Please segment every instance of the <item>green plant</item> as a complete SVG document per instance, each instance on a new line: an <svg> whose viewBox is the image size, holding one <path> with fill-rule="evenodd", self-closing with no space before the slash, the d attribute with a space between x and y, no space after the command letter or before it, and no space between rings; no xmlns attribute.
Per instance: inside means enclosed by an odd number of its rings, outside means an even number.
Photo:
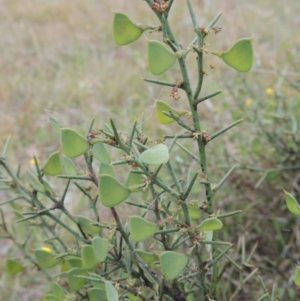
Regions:
<svg viewBox="0 0 300 301"><path fill-rule="evenodd" d="M2 213L3 237L12 239L28 260L42 271L49 280L58 280L47 270L56 266L61 266L60 284L54 282L52 292L45 296L45 300L179 300L216 300L223 296L220 287L223 283L222 274L226 266L219 270L221 259L225 258L239 271L240 281L237 291L258 271L249 264L253 253L246 258L244 253L242 267L227 255L233 244L218 239L218 232L223 226L222 219L241 213L239 211L219 213L214 203L214 197L234 170L234 165L215 186L211 183L206 147L216 138L242 121L241 119L209 136L200 126L200 106L203 101L218 95L221 91L202 96L201 92L204 76L209 72L204 67L204 55L207 51L205 41L207 35L220 32L220 28L215 26L220 14L206 27L199 27L191 2L187 1L196 37L185 49L180 45L172 31L168 19L174 1L147 1L159 20L159 25L140 25L132 21L124 14L116 13L114 20L114 38L118 45L126 45L139 38L146 30L162 32L164 44L155 40L148 40L148 63L150 71L155 75L163 74L177 62L181 72L182 79L170 82L146 78L146 82L171 87L171 97L178 101L181 90L185 93L189 110L176 109L164 101L156 100L156 111L160 122L164 124L177 123L182 130L155 140L150 139L145 135L143 118L136 119L126 132L119 130L116 122L112 119L100 129L94 129L94 119L84 136L73 129L62 127L54 117L50 116L51 125L60 134L61 148L50 155L43 167L34 157L34 170L27 171L25 177L21 176L19 168L15 171L7 162L6 157L9 141L5 145L0 162L2 169L1 180L3 189L10 189L15 195L6 202L13 206L21 224L31 226L38 226L46 238L32 255L26 241L20 244L14 230L7 225ZM240 71L247 71L251 68L253 59L251 38L240 40L226 52L213 51L230 66ZM86 214L73 214L66 204L69 195L76 199L71 183L88 201L93 217ZM192 53L196 53L198 77L195 89L190 82L186 59ZM8 259L7 270L13 274L23 270L24 266L14 259ZM131 207L132 215L128 217L119 214L123 203ZM274 300L262 286L265 293L257 300ZM101 213L107 207L114 221L107 220L106 214ZM243 272L243 266L253 269L246 277ZM176 160L176 155L188 159L186 164ZM84 163L71 160L78 157L84 159ZM108 152L105 145L117 150ZM232 300L236 293L224 297ZM57 185L54 176L58 178L62 184ZM188 174L182 174L183 164ZM111 162L111 155L119 159Z"/></svg>

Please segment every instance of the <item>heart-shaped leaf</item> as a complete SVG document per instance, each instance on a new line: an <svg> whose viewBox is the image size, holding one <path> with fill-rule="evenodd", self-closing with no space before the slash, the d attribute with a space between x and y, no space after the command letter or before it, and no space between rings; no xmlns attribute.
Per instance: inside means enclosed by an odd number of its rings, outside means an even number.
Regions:
<svg viewBox="0 0 300 301"><path fill-rule="evenodd" d="M75 165L72 160L65 156L63 156L63 163L65 171L68 175L77 175L77 169Z"/></svg>
<svg viewBox="0 0 300 301"><path fill-rule="evenodd" d="M38 249L36 250L35 251L35 256L39 265L43 268L47 269L55 266L61 262L61 259L55 257L58 255L51 253L53 252L43 249Z"/></svg>
<svg viewBox="0 0 300 301"><path fill-rule="evenodd" d="M94 158L96 158L99 162L109 164L110 162L110 157L106 149L104 144L102 142L98 142L93 145L92 151Z"/></svg>
<svg viewBox="0 0 300 301"><path fill-rule="evenodd" d="M178 253L171 251L165 251L167 252L163 252L160 256L160 260L162 272L163 274L167 279L172 280L179 276L187 264L188 260L188 258L186 255Z"/></svg>
<svg viewBox="0 0 300 301"><path fill-rule="evenodd" d="M21 272L26 268L17 261L12 259L7 259L6 264L6 270L8 274L13 275L14 275Z"/></svg>
<svg viewBox="0 0 300 301"><path fill-rule="evenodd" d="M132 216L131 218L130 216L129 227L131 236L136 242L142 241L154 235L154 234L157 230L157 224L150 222L143 218L138 216Z"/></svg>
<svg viewBox="0 0 300 301"><path fill-rule="evenodd" d="M146 164L151 165L159 166L159 165L167 163L169 160L169 151L167 146L163 144L158 144L153 147L148 149L141 154L139 158L142 162Z"/></svg>
<svg viewBox="0 0 300 301"><path fill-rule="evenodd" d="M95 237L92 241L92 245L94 252L96 259L97 257L98 262L102 262L105 261L107 255L110 248L110 244L108 240L99 237Z"/></svg>
<svg viewBox="0 0 300 301"><path fill-rule="evenodd" d="M88 272L83 268L73 268L68 272L67 277L69 284L70 288L75 291L77 291L85 284L86 280L86 279L78 277L79 276L88 276Z"/></svg>
<svg viewBox="0 0 300 301"><path fill-rule="evenodd" d="M98 261L96 257L95 256L93 247L90 245L84 245L82 248L82 258L83 266L88 270L92 269L97 265Z"/></svg>
<svg viewBox="0 0 300 301"><path fill-rule="evenodd" d="M47 295L45 295L44 298L45 301L61 301L63 300L59 298L54 295L50 294L52 295L49 294Z"/></svg>
<svg viewBox="0 0 300 301"><path fill-rule="evenodd" d="M285 196L286 204L289 211L294 214L300 214L300 206L296 199L295 199L293 195L285 191L284 190Z"/></svg>
<svg viewBox="0 0 300 301"><path fill-rule="evenodd" d="M54 176L58 175L62 173L62 164L60 156L58 152L53 152L49 157L42 169L42 172L46 175Z"/></svg>
<svg viewBox="0 0 300 301"><path fill-rule="evenodd" d="M298 286L300 286L300 266L296 266L296 269L294 279L294 283Z"/></svg>
<svg viewBox="0 0 300 301"><path fill-rule="evenodd" d="M200 231L213 231L221 229L223 225L221 221L222 220L220 220L216 218L209 218L205 220L202 223L196 227Z"/></svg>
<svg viewBox="0 0 300 301"><path fill-rule="evenodd" d="M115 173L114 174L114 170L113 166L109 165L111 164L104 163L100 163L99 175L100 174L107 174L112 176L113 177Z"/></svg>
<svg viewBox="0 0 300 301"><path fill-rule="evenodd" d="M53 293L53 295L61 300L63 300L65 296L65 292L62 286L57 283L53 283L52 289Z"/></svg>
<svg viewBox="0 0 300 301"><path fill-rule="evenodd" d="M125 186L118 181L118 180L110 175L100 175L99 180L99 193L102 204L107 207L113 207L123 202L128 198L130 194L130 190Z"/></svg>
<svg viewBox="0 0 300 301"><path fill-rule="evenodd" d="M61 128L57 120L51 115L49 115L49 119L52 127L57 134L60 134L61 132Z"/></svg>
<svg viewBox="0 0 300 301"><path fill-rule="evenodd" d="M115 288L111 282L107 281L105 283L105 288L107 301L117 301L119 300L118 296L118 292Z"/></svg>
<svg viewBox="0 0 300 301"><path fill-rule="evenodd" d="M142 35L143 31L139 25L132 21L129 17L124 14L120 13L115 13L113 24L113 34L115 43L120 46L126 45L136 40Z"/></svg>
<svg viewBox="0 0 300 301"><path fill-rule="evenodd" d="M39 192L44 193L45 193L45 188L43 184L39 181L35 174L34 174L30 171L29 170L26 172L26 176L29 182L34 189Z"/></svg>
<svg viewBox="0 0 300 301"><path fill-rule="evenodd" d="M135 249L136 253L141 257L146 264L152 268L153 268L153 265L156 260L157 262L157 256L154 254L153 253L144 251L139 249Z"/></svg>
<svg viewBox="0 0 300 301"><path fill-rule="evenodd" d="M175 54L171 51L164 45L158 41L152 40L153 41L148 41L148 65L150 70L154 75L158 75L163 73L169 69L175 64L176 60L177 59Z"/></svg>
<svg viewBox="0 0 300 301"><path fill-rule="evenodd" d="M82 268L83 265L82 260L80 257L72 256L68 256L64 258L66 265L67 269L69 270L75 267Z"/></svg>
<svg viewBox="0 0 300 301"><path fill-rule="evenodd" d="M227 64L238 71L242 72L246 72L250 70L252 68L253 62L253 56L252 37L250 38L243 38L237 41L231 48L224 52L214 52L212 53L222 58L226 64Z"/></svg>
<svg viewBox="0 0 300 301"><path fill-rule="evenodd" d="M77 216L77 220L80 226L83 231L84 232L91 235L99 234L101 232L102 228L97 226L93 225L95 222L89 219L84 216Z"/></svg>
<svg viewBox="0 0 300 301"><path fill-rule="evenodd" d="M188 112L184 110L177 111L177 110L173 108L167 103L163 101L157 100L156 103L156 111L158 118L159 122L163 124L169 124L174 122L175 120L165 115L164 112L171 112L180 117L181 116L188 114Z"/></svg>
<svg viewBox="0 0 300 301"><path fill-rule="evenodd" d="M63 152L68 158L74 158L79 156L85 153L89 150L90 146L85 138L79 134L79 133L72 129L68 128L63 128L61 131L61 144Z"/></svg>
<svg viewBox="0 0 300 301"><path fill-rule="evenodd" d="M98 288L91 288L93 289L89 289L88 292L89 300L92 301L105 301L107 300L106 295L106 291Z"/></svg>

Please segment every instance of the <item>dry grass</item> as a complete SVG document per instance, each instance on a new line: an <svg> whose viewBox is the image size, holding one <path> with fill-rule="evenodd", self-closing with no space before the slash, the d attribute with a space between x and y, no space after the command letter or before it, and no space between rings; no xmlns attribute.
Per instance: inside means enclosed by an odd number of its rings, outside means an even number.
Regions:
<svg viewBox="0 0 300 301"><path fill-rule="evenodd" d="M58 148L57 138L50 128L47 112L51 112L64 126L87 127L92 117L97 116L97 125L101 126L110 114L121 124L129 124L134 117L143 110L147 118L146 126L155 138L159 138L165 127L159 126L153 113L153 98L168 99L169 89L156 87L143 83L139 78L150 76L145 63L145 55L146 43L142 38L130 47L119 48L113 42L111 30L113 11L122 11L141 23L156 23L156 19L149 12L144 1L102 0L72 0L0 0L0 146L4 143L7 136L12 136L12 143L9 157L12 162L22 162L26 169L33 154L45 159L51 152ZM277 79L277 71L284 70L292 79L295 74L289 67L297 50L300 9L300 0L263 0L246 1L232 0L222 1L199 0L191 2L195 3L201 25L205 25L220 11L224 12L219 24L224 29L217 37L213 36L209 37L209 43L217 48L227 49L237 38L254 35L255 59L255 66L247 78L264 83L266 87L274 85ZM224 110L223 102L232 105L231 110L241 106L249 95L240 94L240 106L234 102L230 93L224 93L223 97L202 106L203 122L206 129L219 128L224 121L232 118ZM226 67L217 58L209 56L209 63L217 65L217 71L207 77L203 92L209 92L237 82L240 75ZM181 44L186 45L194 37L184 0L177 0L174 5L174 14L170 17L176 33L182 36ZM3 300L27 300L40 298L29 295L36 290L28 290L25 294L22 287L35 285L19 278L12 286L10 278L2 273L0 286ZM171 80L179 79L179 70L175 67L171 74L162 77ZM6 246L1 249L2 259L11 250L11 246ZM234 152L232 145L227 141L227 148ZM158 36L148 34L148 38L158 39ZM40 285L36 284L38 294L40 294ZM1 262L0 269L5 266Z"/></svg>

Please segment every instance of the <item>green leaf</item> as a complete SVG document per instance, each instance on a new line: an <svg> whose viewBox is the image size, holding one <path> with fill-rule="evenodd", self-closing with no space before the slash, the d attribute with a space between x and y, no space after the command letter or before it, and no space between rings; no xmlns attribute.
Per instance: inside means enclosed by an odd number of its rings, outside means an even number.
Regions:
<svg viewBox="0 0 300 301"><path fill-rule="evenodd" d="M216 218L209 218L205 220L202 223L196 227L200 231L213 231L221 229L223 225L221 221L222 220L220 220Z"/></svg>
<svg viewBox="0 0 300 301"><path fill-rule="evenodd" d="M61 301L63 300L59 298L54 295L47 294L49 295L45 295L44 298L45 301Z"/></svg>
<svg viewBox="0 0 300 301"><path fill-rule="evenodd" d="M179 276L187 264L188 260L188 258L186 255L178 253L171 251L165 251L167 252L163 252L160 256L160 260L162 272L163 274L167 279L172 280Z"/></svg>
<svg viewBox="0 0 300 301"><path fill-rule="evenodd" d="M102 228L98 226L92 225L96 222L89 219L84 216L77 216L77 220L83 231L84 232L91 235L99 234L101 232Z"/></svg>
<svg viewBox="0 0 300 301"><path fill-rule="evenodd" d="M34 189L39 192L44 193L45 193L45 188L42 183L38 180L37 176L30 171L29 170L26 172L26 176L29 182Z"/></svg>
<svg viewBox="0 0 300 301"><path fill-rule="evenodd" d="M65 156L63 156L63 163L65 171L67 175L77 175L77 169L75 165L72 160Z"/></svg>
<svg viewBox="0 0 300 301"><path fill-rule="evenodd" d="M81 268L83 266L82 259L78 257L74 256L68 256L63 259L65 259L66 265L68 269L68 270L73 268L76 267Z"/></svg>
<svg viewBox="0 0 300 301"><path fill-rule="evenodd" d="M49 119L52 127L57 134L60 134L61 132L61 128L57 120L51 115L49 115Z"/></svg>
<svg viewBox="0 0 300 301"><path fill-rule="evenodd" d="M85 269L81 268L73 268L68 272L67 277L69 284L70 288L75 291L77 291L85 284L86 280L87 279L80 278L76 276L88 276L88 272Z"/></svg>
<svg viewBox="0 0 300 301"><path fill-rule="evenodd" d="M295 199L293 195L285 191L284 190L285 196L286 204L289 211L294 214L300 214L300 206L296 199Z"/></svg>
<svg viewBox="0 0 300 301"><path fill-rule="evenodd" d="M61 286L57 283L54 282L52 288L53 295L59 299L62 299L60 300L64 299L65 295L65 292L62 286Z"/></svg>
<svg viewBox="0 0 300 301"><path fill-rule="evenodd" d="M300 266L296 266L296 269L294 279L294 283L298 286L300 286Z"/></svg>
<svg viewBox="0 0 300 301"><path fill-rule="evenodd" d="M54 176L58 175L62 173L62 164L60 156L58 152L53 152L49 157L42 169L42 171L45 175Z"/></svg>
<svg viewBox="0 0 300 301"><path fill-rule="evenodd" d="M197 201L190 201L192 202L188 203L188 208L189 214L191 219L195 220L199 218L200 216L201 218L201 211L197 203ZM180 209L179 214L183 217L184 215L182 209Z"/></svg>
<svg viewBox="0 0 300 301"><path fill-rule="evenodd" d="M157 266L154 264L157 260L157 256L153 253L144 251L145 250L135 249L136 252L149 267L150 265L150 268L154 268Z"/></svg>
<svg viewBox="0 0 300 301"><path fill-rule="evenodd" d="M205 240L208 241L212 241L213 239L213 231L205 231ZM211 251L212 245L210 244L205 244L206 251L209 252Z"/></svg>
<svg viewBox="0 0 300 301"><path fill-rule="evenodd" d="M68 128L63 128L61 131L61 144L63 152L68 158L74 158L79 156L85 153L89 150L90 146L85 138L79 134L79 133L72 129Z"/></svg>
<svg viewBox="0 0 300 301"><path fill-rule="evenodd" d="M99 162L108 164L112 161L110 161L110 157L106 149L104 144L101 142L97 142L97 143L93 145L92 151L94 158L98 160Z"/></svg>
<svg viewBox="0 0 300 301"><path fill-rule="evenodd" d="M109 165L111 164L104 163L100 163L99 175L100 174L107 174L112 176L113 178L114 176L114 170L113 166Z"/></svg>
<svg viewBox="0 0 300 301"><path fill-rule="evenodd" d="M158 75L163 73L172 67L175 63L177 58L176 58L175 54L158 41L152 40L153 41L148 41L148 65L150 70L154 75Z"/></svg>
<svg viewBox="0 0 300 301"><path fill-rule="evenodd" d="M135 23L131 20L125 14L119 13L115 13L113 24L113 32L114 40L117 45L122 46L126 45L136 40L142 35L143 31L139 25Z"/></svg>
<svg viewBox="0 0 300 301"><path fill-rule="evenodd" d="M87 270L91 270L91 269L95 268L98 262L97 258L95 256L93 247L90 245L84 245L82 248L82 259L83 265Z"/></svg>
<svg viewBox="0 0 300 301"><path fill-rule="evenodd" d="M107 207L113 207L123 202L129 197L130 193L129 189L125 186L122 184L116 179L110 175L100 175L99 180L99 191L100 199L103 205Z"/></svg>
<svg viewBox="0 0 300 301"><path fill-rule="evenodd" d="M178 111L170 106L169 104L163 101L157 100L156 101L156 111L158 118L159 122L163 124L169 124L174 122L175 120L165 115L164 112L171 112L180 117L181 116L188 114L189 112L184 110L180 110Z"/></svg>
<svg viewBox="0 0 300 301"><path fill-rule="evenodd" d="M39 265L43 268L47 269L55 266L61 262L61 259L57 258L55 258L57 255L45 250L41 249L37 249L36 251L35 249L35 256Z"/></svg>
<svg viewBox="0 0 300 301"><path fill-rule="evenodd" d="M92 301L105 301L107 300L106 295L106 291L101 289L95 288L91 288L93 289L89 289L88 292L89 300Z"/></svg>
<svg viewBox="0 0 300 301"><path fill-rule="evenodd" d="M115 288L111 282L107 281L105 281L105 289L106 293L107 301L118 301L119 299L118 295L118 291Z"/></svg>
<svg viewBox="0 0 300 301"><path fill-rule="evenodd" d="M212 53L222 58L226 64L240 72L245 72L249 71L252 67L253 63L253 54L252 39L254 38L250 37L252 38L243 38L239 40L228 50L224 52L214 52Z"/></svg>
<svg viewBox="0 0 300 301"><path fill-rule="evenodd" d="M167 146L163 144L158 144L153 147L148 149L141 154L139 158L144 164L159 166L159 165L167 163L169 160L169 151Z"/></svg>
<svg viewBox="0 0 300 301"><path fill-rule="evenodd" d="M99 237L95 237L92 241L92 245L94 252L96 259L97 257L98 262L102 262L106 259L108 252L110 248L110 244L108 240Z"/></svg>
<svg viewBox="0 0 300 301"><path fill-rule="evenodd" d="M138 185L142 184L142 182L143 176L140 174L135 173L131 172L129 172L127 179L125 183L125 186L129 187L130 186Z"/></svg>
<svg viewBox="0 0 300 301"><path fill-rule="evenodd" d="M6 270L8 274L13 275L14 275L21 272L26 268L17 261L12 259L7 259L6 264Z"/></svg>
<svg viewBox="0 0 300 301"><path fill-rule="evenodd" d="M131 236L136 242L142 241L154 235L154 234L157 230L158 227L157 224L150 222L143 218L138 216L132 216L131 218L130 216L129 227Z"/></svg>

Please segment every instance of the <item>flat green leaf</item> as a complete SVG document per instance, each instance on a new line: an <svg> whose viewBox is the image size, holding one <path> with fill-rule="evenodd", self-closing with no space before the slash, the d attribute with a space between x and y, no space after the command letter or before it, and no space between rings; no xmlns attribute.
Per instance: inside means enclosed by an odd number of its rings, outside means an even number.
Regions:
<svg viewBox="0 0 300 301"><path fill-rule="evenodd" d="M175 63L177 58L173 52L169 50L166 46L159 42L154 40L150 41L148 41L148 65L150 70L154 75L158 75L163 73L172 67Z"/></svg>
<svg viewBox="0 0 300 301"><path fill-rule="evenodd" d="M89 300L92 301L105 301L107 300L106 295L106 291L98 288L91 288L93 289L89 289L88 292Z"/></svg>
<svg viewBox="0 0 300 301"><path fill-rule="evenodd" d="M46 175L52 176L56 176L62 173L62 164L60 156L58 152L53 152L49 157L42 169L42 172Z"/></svg>
<svg viewBox="0 0 300 301"><path fill-rule="evenodd" d="M84 216L76 216L77 220L83 231L84 232L91 235L99 234L101 232L102 228L94 225L92 225L96 222L89 219Z"/></svg>
<svg viewBox="0 0 300 301"><path fill-rule="evenodd" d="M43 300L48 301L61 301L63 300L59 298L54 295L50 294L46 294L48 295L45 295Z"/></svg>
<svg viewBox="0 0 300 301"><path fill-rule="evenodd" d="M26 176L29 182L34 189L39 192L44 193L45 193L45 188L41 182L40 182L35 174L28 170L26 173Z"/></svg>
<svg viewBox="0 0 300 301"><path fill-rule="evenodd" d="M66 266L68 270L69 270L75 267L82 268L83 266L82 259L80 257L72 256L68 256L64 258L65 260Z"/></svg>
<svg viewBox="0 0 300 301"><path fill-rule="evenodd" d="M143 184L142 183L143 176L141 174L133 173L134 172L129 172L127 179L125 183L125 186L129 187L130 186Z"/></svg>
<svg viewBox="0 0 300 301"><path fill-rule="evenodd" d="M17 261L12 259L7 259L6 264L6 270L8 274L13 275L14 275L21 272L26 268Z"/></svg>
<svg viewBox="0 0 300 301"><path fill-rule="evenodd" d="M294 283L298 286L300 286L300 266L296 266L296 269L294 279Z"/></svg>
<svg viewBox="0 0 300 301"><path fill-rule="evenodd" d="M188 260L188 258L186 255L178 253L171 251L165 251L167 252L163 252L160 256L160 260L162 272L165 278L172 280L179 276L187 264Z"/></svg>
<svg viewBox="0 0 300 301"><path fill-rule="evenodd" d="M99 191L100 199L103 205L107 207L113 207L123 202L129 197L130 193L129 189L125 186L122 184L116 179L110 175L100 175L99 180Z"/></svg>
<svg viewBox="0 0 300 301"><path fill-rule="evenodd" d="M107 174L112 176L113 178L115 174L113 166L109 165L111 164L104 163L100 163L99 175L100 174Z"/></svg>
<svg viewBox="0 0 300 301"><path fill-rule="evenodd" d="M95 237L92 241L92 245L94 252L96 259L97 257L98 262L102 262L106 259L108 252L110 248L110 244L108 240L99 237Z"/></svg>
<svg viewBox="0 0 300 301"><path fill-rule="evenodd" d="M77 175L77 169L75 165L72 160L65 156L63 156L63 163L65 171L67 175Z"/></svg>
<svg viewBox="0 0 300 301"><path fill-rule="evenodd" d="M51 115L49 115L49 119L52 127L57 134L60 134L61 132L61 128L57 120Z"/></svg>
<svg viewBox="0 0 300 301"><path fill-rule="evenodd" d="M45 189L45 191L46 191L52 195L53 196L55 196L55 193L52 188L48 182L44 177L43 179L43 185Z"/></svg>
<svg viewBox="0 0 300 301"><path fill-rule="evenodd" d="M68 272L67 277L69 285L72 290L76 291L80 290L83 285L85 284L86 280L87 279L80 278L77 276L88 276L88 271L87 273L86 269L80 268L73 268Z"/></svg>
<svg viewBox="0 0 300 301"><path fill-rule="evenodd" d="M213 231L205 231L205 241L212 241L213 239ZM212 245L210 244L205 244L206 251L209 252L211 251L212 247Z"/></svg>
<svg viewBox="0 0 300 301"><path fill-rule="evenodd" d="M294 214L300 214L300 206L296 199L295 199L293 195L285 191L284 190L285 196L286 204L289 211Z"/></svg>
<svg viewBox="0 0 300 301"><path fill-rule="evenodd" d="M221 229L223 225L221 221L222 220L220 220L216 218L209 218L205 220L202 223L196 227L200 231L213 231Z"/></svg>
<svg viewBox="0 0 300 301"><path fill-rule="evenodd" d="M57 258L55 258L57 255L51 252L42 249L39 249L35 250L35 256L39 265L43 268L47 269L55 266L61 262L61 259Z"/></svg>
<svg viewBox="0 0 300 301"><path fill-rule="evenodd" d="M106 149L105 145L102 142L98 142L93 145L92 151L94 158L98 160L99 162L108 164L112 161L110 161L110 157Z"/></svg>
<svg viewBox="0 0 300 301"><path fill-rule="evenodd" d="M115 288L111 282L107 281L105 281L105 289L106 293L107 301L119 301L118 292Z"/></svg>
<svg viewBox="0 0 300 301"><path fill-rule="evenodd" d="M152 268L157 267L154 264L157 260L158 259L156 255L154 253L143 251L145 250L135 249L136 253L140 256L145 263Z"/></svg>
<svg viewBox="0 0 300 301"><path fill-rule="evenodd" d="M83 246L82 247L82 251L81 249L82 255L82 259L83 265L87 270L91 270L91 269L95 268L98 263L98 261L96 257L95 256L93 247L90 245L85 245Z"/></svg>
<svg viewBox="0 0 300 301"><path fill-rule="evenodd" d="M154 235L154 234L157 230L158 227L157 224L150 222L143 218L138 216L132 216L131 218L130 216L129 227L131 236L136 242L142 241Z"/></svg>
<svg viewBox="0 0 300 301"><path fill-rule="evenodd" d="M63 152L68 158L74 158L79 156L85 153L89 150L90 146L85 138L79 134L79 133L72 129L68 128L63 128L61 131L61 144Z"/></svg>
<svg viewBox="0 0 300 301"><path fill-rule="evenodd" d="M163 124L169 124L174 122L175 120L165 115L164 112L171 112L180 117L181 116L188 114L188 112L184 110L177 111L177 110L173 108L167 103L163 101L157 100L156 101L156 111L158 118L159 122Z"/></svg>
<svg viewBox="0 0 300 301"><path fill-rule="evenodd" d="M117 45L122 46L126 45L136 40L142 35L143 31L139 25L135 23L124 14L120 13L115 13L113 24L113 32L114 40Z"/></svg>
<svg viewBox="0 0 300 301"><path fill-rule="evenodd" d="M60 300L64 299L65 295L65 292L62 286L57 283L54 282L52 288L53 295L59 299L62 299Z"/></svg>
<svg viewBox="0 0 300 301"><path fill-rule="evenodd" d="M141 154L139 158L144 164L159 166L159 165L167 163L169 160L169 151L167 146L163 144L158 144L153 147L148 149Z"/></svg>
<svg viewBox="0 0 300 301"><path fill-rule="evenodd" d="M252 67L253 63L253 56L252 37L250 38L243 38L239 40L228 50L224 52L216 52L212 53L222 58L226 64L240 72L245 72L249 71Z"/></svg>
<svg viewBox="0 0 300 301"><path fill-rule="evenodd" d="M192 201L188 204L188 208L189 214L191 219L195 220L201 217L201 211L197 202L198 201ZM180 212L180 216L184 216L182 209L180 209L179 214Z"/></svg>

